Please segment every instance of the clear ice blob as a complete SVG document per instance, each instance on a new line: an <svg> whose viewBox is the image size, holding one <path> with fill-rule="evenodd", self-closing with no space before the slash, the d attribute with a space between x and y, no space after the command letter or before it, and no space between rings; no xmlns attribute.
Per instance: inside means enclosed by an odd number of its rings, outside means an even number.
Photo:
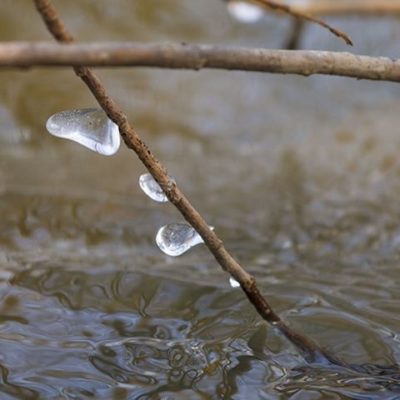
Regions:
<svg viewBox="0 0 400 400"><path fill-rule="evenodd" d="M147 173L142 175L141 175L139 179L139 185L143 192L154 201L163 203L164 202L168 202L168 199L164 192L160 186L154 179L151 174Z"/></svg>
<svg viewBox="0 0 400 400"><path fill-rule="evenodd" d="M233 278L231 276L229 279L229 283L232 288L236 288L240 287L240 283Z"/></svg>
<svg viewBox="0 0 400 400"><path fill-rule="evenodd" d="M156 242L161 251L170 256L180 256L193 247L204 242L200 235L190 225L182 223L171 223L160 228L156 236ZM214 226L209 228L213 230Z"/></svg>
<svg viewBox="0 0 400 400"><path fill-rule="evenodd" d="M120 146L120 136L118 126L110 120L102 109L94 108L67 110L53 115L47 120L46 127L50 134L54 136L74 141L99 154L109 156L115 154L118 150Z"/></svg>
<svg viewBox="0 0 400 400"><path fill-rule="evenodd" d="M227 5L228 11L232 17L240 22L245 23L254 23L259 21L265 14L263 8L254 4L249 3L245 1L235 0L230 0Z"/></svg>

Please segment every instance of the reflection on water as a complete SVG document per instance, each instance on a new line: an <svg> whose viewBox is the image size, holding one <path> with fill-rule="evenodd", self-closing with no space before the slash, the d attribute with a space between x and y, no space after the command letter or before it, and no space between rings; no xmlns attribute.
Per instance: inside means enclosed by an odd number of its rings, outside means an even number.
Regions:
<svg viewBox="0 0 400 400"><path fill-rule="evenodd" d="M0 386L1 399L215 399L219 398L312 399L322 398L389 399L399 398L399 313L400 178L398 111L399 88L392 84L371 83L332 78L293 78L241 73L140 70L100 71L101 77L145 139L240 262L255 276L271 304L290 325L316 339L322 346L353 365L352 369L306 364L296 350L272 328L261 322L239 289L233 290L227 278L203 246L197 246L181 257L170 259L158 250L153 240L159 227L181 219L169 204L156 204L142 194L137 179L146 171L126 148L111 158L104 158L76 145L46 135L45 120L59 110L97 106L71 71L33 70L29 72L1 71L0 76ZM279 47L287 35L288 22L269 17L254 26L242 26L230 18L221 1L152 0L141 2L85 0L78 5L65 1L56 2L69 25L82 40L170 40L223 43ZM359 53L393 56L400 53L399 24L391 19L353 19L332 21L352 35ZM1 40L48 39L30 3L5 0L0 17ZM308 48L343 49L341 42L313 27L307 27L302 43Z"/></svg>

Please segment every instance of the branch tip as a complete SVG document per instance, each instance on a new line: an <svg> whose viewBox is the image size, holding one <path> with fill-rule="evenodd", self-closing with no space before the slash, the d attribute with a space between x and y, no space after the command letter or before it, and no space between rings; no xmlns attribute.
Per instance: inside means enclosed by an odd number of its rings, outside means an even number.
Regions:
<svg viewBox="0 0 400 400"><path fill-rule="evenodd" d="M352 46L353 43L350 37L345 33L333 27L324 21L318 18L302 12L294 10L293 8L286 4L284 4L271 0L250 0L250 1L263 7L267 9L278 11L285 13L299 19L306 20L313 23L317 24L330 31L331 33L340 38L348 45Z"/></svg>

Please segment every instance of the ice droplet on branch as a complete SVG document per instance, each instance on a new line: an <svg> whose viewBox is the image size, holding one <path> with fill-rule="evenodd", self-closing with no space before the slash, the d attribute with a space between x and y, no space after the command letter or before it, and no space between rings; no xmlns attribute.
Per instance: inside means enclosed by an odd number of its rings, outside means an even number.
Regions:
<svg viewBox="0 0 400 400"><path fill-rule="evenodd" d="M264 10L260 6L243 1L237 0L228 0L227 8L229 13L232 17L240 22L245 23L254 23L260 20L264 15Z"/></svg>
<svg viewBox="0 0 400 400"><path fill-rule="evenodd" d="M198 244L204 243L204 241L194 228L187 224L181 223L171 223L160 228L156 236L156 242L161 251L170 256L179 256ZM210 229L214 229L212 226Z"/></svg>
<svg viewBox="0 0 400 400"><path fill-rule="evenodd" d="M139 179L139 185L143 192L154 201L163 203L164 202L168 202L168 199L166 195L160 186L155 180L152 176L151 174L147 173L142 175L141 175Z"/></svg>
<svg viewBox="0 0 400 400"><path fill-rule="evenodd" d="M236 288L240 287L240 283L233 278L231 276L229 279L229 283L232 288Z"/></svg>
<svg viewBox="0 0 400 400"><path fill-rule="evenodd" d="M120 146L120 138L118 126L111 121L102 109L94 108L87 108L83 109L66 110L53 115L47 120L46 127L50 134L54 136L74 141L99 154L109 156L115 154L118 150Z"/></svg>

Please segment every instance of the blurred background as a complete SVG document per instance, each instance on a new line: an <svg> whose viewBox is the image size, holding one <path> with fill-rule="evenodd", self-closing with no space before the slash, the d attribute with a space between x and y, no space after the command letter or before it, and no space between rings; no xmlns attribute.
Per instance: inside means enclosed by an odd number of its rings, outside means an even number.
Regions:
<svg viewBox="0 0 400 400"><path fill-rule="evenodd" d="M372 376L305 366L301 357L279 334L260 320L240 290L231 289L226 275L202 245L181 257L172 259L160 252L153 241L159 226L182 219L171 205L154 203L139 190L138 177L145 172L133 152L123 148L114 157L102 157L74 143L49 136L44 127L48 117L61 110L97 106L87 89L69 69L33 69L21 71L1 70L0 74L0 356L2 398L128 399L305 398L382 398L382 388ZM360 81L333 77L300 77L224 71L175 71L142 69L99 69L98 74L144 140L167 167L185 193L225 242L226 246L255 277L272 305L292 326L316 339L319 344L351 363L391 365L399 361L400 158L399 85L392 83ZM58 0L55 4L70 30L82 41L117 41L209 43L280 49L287 40L293 20L268 14L255 24L241 24L230 17L224 2L218 0L70 1ZM400 53L400 24L396 16L374 17L324 17L351 36L355 44L351 49L319 26L307 25L300 40L302 49L319 49L398 58ZM0 40L51 40L30 0L3 0L0 16ZM396 379L389 375L384 383L389 390L396 390Z"/></svg>

